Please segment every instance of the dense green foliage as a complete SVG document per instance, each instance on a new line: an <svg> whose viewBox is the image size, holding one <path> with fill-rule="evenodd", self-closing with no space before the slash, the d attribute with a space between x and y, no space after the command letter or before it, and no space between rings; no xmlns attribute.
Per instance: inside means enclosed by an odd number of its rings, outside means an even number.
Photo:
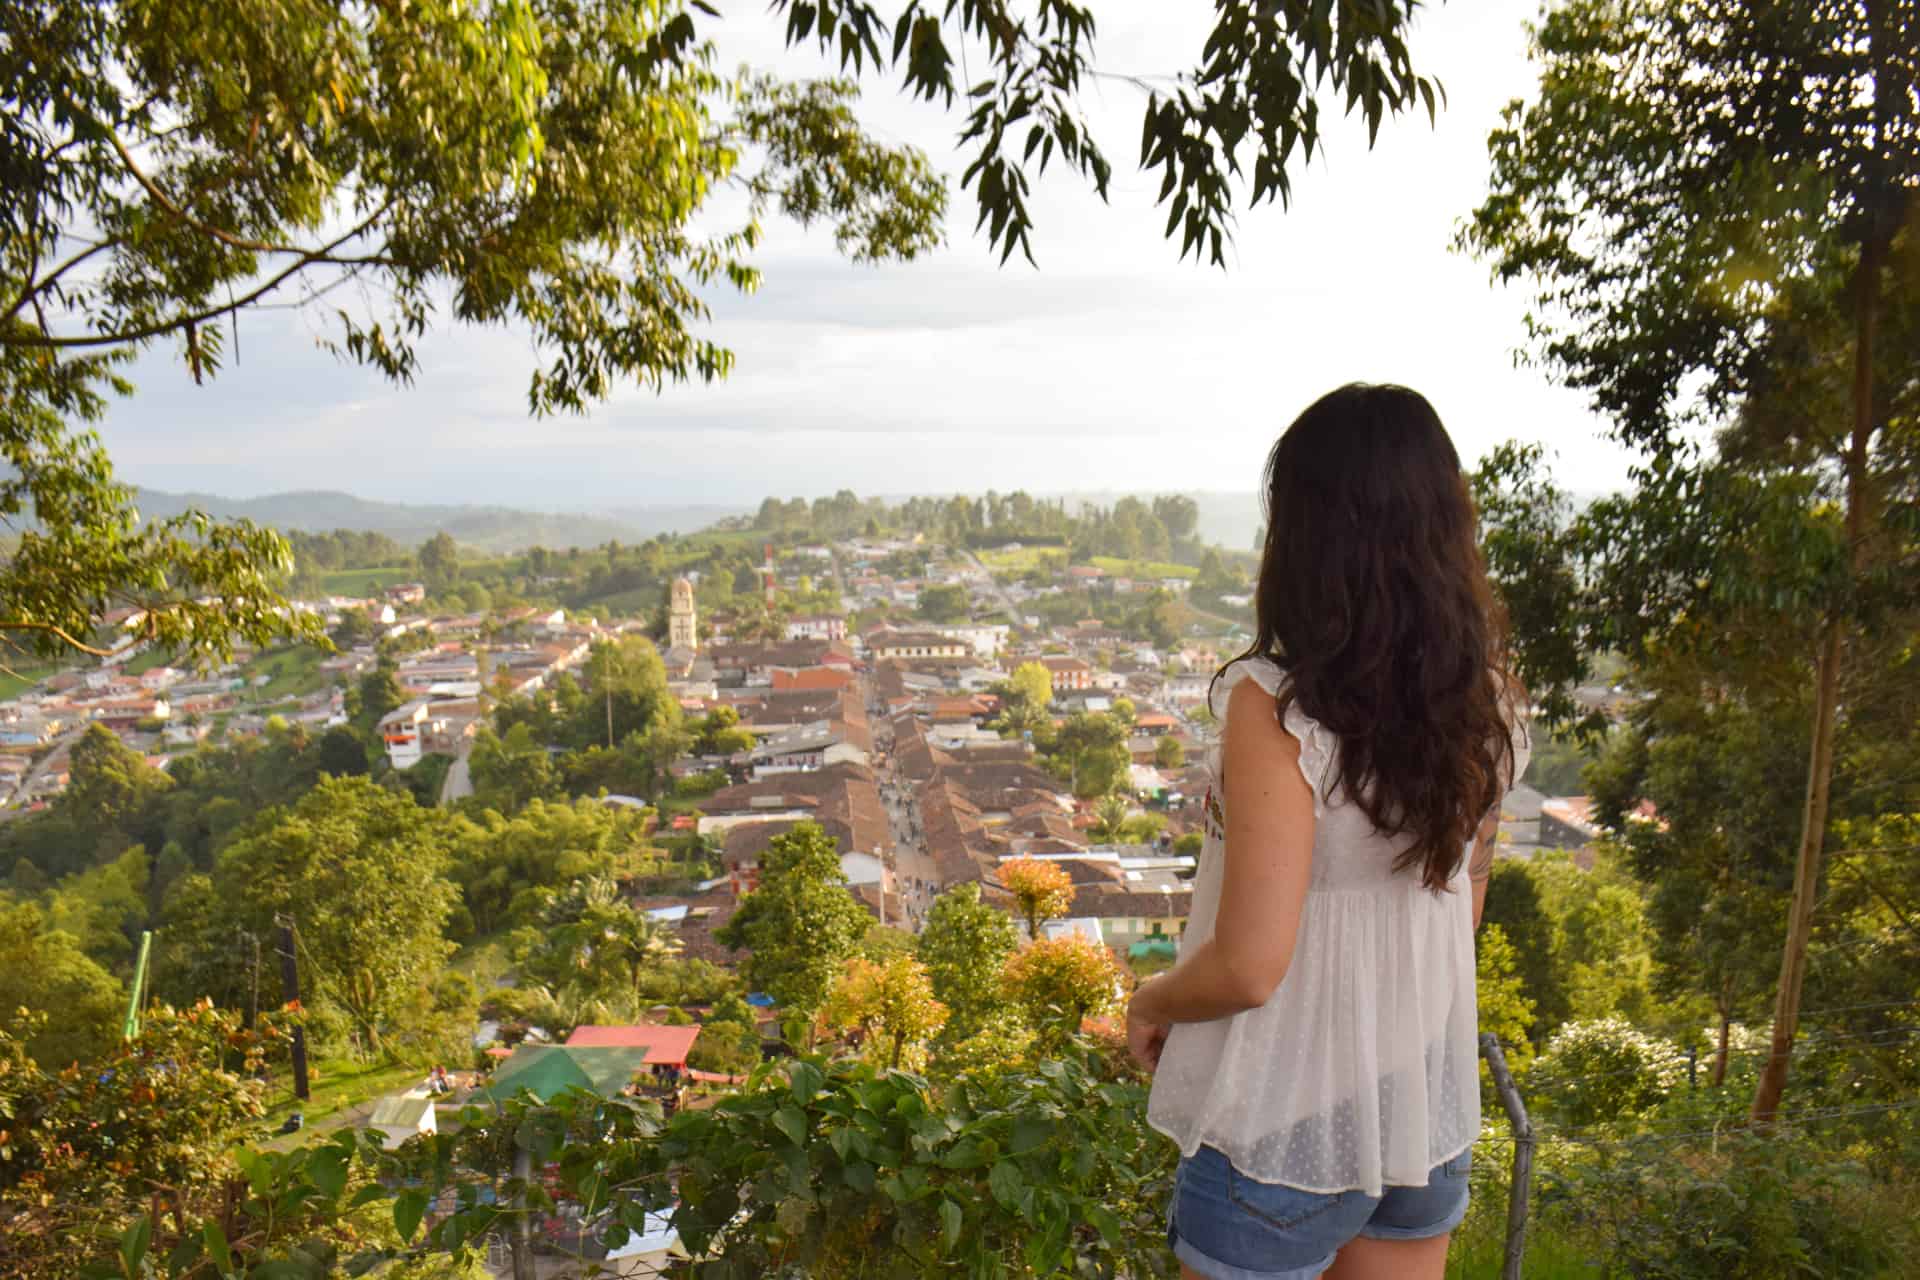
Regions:
<svg viewBox="0 0 1920 1280"><path fill-rule="evenodd" d="M915 953L928 970L932 995L946 1007L949 1014L943 1033L950 1041L958 1041L976 1033L1000 1002L1000 972L1017 942L1016 924L1008 913L982 901L979 884L964 884L945 891L934 900L915 942Z"/></svg>
<svg viewBox="0 0 1920 1280"><path fill-rule="evenodd" d="M823 1005L845 962L859 951L872 918L848 893L834 840L814 823L802 823L772 839L760 862L760 880L715 939L734 949L751 949L739 968L750 989L770 995L783 1008L808 1018Z"/></svg>
<svg viewBox="0 0 1920 1280"><path fill-rule="evenodd" d="M1536 293L1532 344L1554 374L1586 391L1616 440L1638 454L1633 491L1597 502L1574 518L1522 451L1491 460L1483 505L1500 535L1488 549L1521 637L1522 675L1557 716L1593 654L1613 649L1656 694L1687 704L1731 702L1756 725L1799 709L1805 721L1806 762L1786 794L1803 796L1774 994L1775 1054L1753 1098L1758 1121L1780 1108L1807 979L1834 797L1854 782L1849 707L1869 705L1881 648L1909 649L1919 600L1915 531L1920 307L1914 264L1920 252L1920 77L1911 36L1917 16L1911 3L1746 5L1712 0L1571 0L1552 9L1532 35L1542 74L1537 101L1513 106L1491 140L1492 182L1461 239ZM1726 813L1761 797L1717 798Z"/></svg>

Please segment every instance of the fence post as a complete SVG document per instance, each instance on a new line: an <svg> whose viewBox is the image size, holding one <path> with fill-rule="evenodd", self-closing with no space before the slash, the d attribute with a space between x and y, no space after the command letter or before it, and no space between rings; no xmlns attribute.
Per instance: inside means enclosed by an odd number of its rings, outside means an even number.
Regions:
<svg viewBox="0 0 1920 1280"><path fill-rule="evenodd" d="M1498 1094L1509 1121L1513 1137L1513 1163L1510 1186L1502 1280L1521 1280L1529 1199L1534 1137L1525 1106L1496 1036L1490 1032L1479 1037L1482 1056L1486 1059Z"/></svg>

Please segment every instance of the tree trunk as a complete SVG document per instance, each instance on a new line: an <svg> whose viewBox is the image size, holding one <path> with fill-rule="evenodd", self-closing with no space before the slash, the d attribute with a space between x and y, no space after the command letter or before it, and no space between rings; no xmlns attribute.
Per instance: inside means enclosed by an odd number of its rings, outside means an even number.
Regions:
<svg viewBox="0 0 1920 1280"><path fill-rule="evenodd" d="M1730 1011L1723 1006L1720 1012L1716 1051L1710 1074L1710 1087L1719 1088L1724 1083L1729 1063L1729 1048L1731 1017Z"/></svg>
<svg viewBox="0 0 1920 1280"><path fill-rule="evenodd" d="M1775 1004L1771 1048L1756 1089L1749 1118L1757 1124L1769 1124L1778 1113L1785 1086L1798 1021L1808 945L1819 882L1832 779L1839 675L1848 630L1844 604L1834 601L1822 629L1817 665L1813 729L1802 830L1796 864L1793 896ZM1845 528L1851 572L1856 577L1864 562L1868 487L1868 445L1873 426L1872 374L1880 264L1885 246L1876 230L1870 230L1863 243L1854 281L1855 331L1852 433L1844 461L1847 486Z"/></svg>

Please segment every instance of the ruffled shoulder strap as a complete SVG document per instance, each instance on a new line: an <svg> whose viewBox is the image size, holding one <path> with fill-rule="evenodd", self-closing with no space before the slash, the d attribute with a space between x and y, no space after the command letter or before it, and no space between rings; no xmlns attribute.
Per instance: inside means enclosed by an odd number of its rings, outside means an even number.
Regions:
<svg viewBox="0 0 1920 1280"><path fill-rule="evenodd" d="M1296 700L1287 705L1282 722L1283 726L1300 744L1299 767L1313 794L1316 819L1323 815L1329 791L1336 778L1337 737L1302 710ZM1263 657L1250 657L1235 660L1221 673L1210 694L1209 707L1221 727L1222 746L1231 691L1242 681L1250 679L1278 699L1287 682L1286 672L1271 660Z"/></svg>

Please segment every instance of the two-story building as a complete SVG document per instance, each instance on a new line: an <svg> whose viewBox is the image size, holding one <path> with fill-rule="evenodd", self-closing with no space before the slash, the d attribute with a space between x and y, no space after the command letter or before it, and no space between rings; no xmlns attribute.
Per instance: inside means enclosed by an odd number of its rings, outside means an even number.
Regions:
<svg viewBox="0 0 1920 1280"><path fill-rule="evenodd" d="M1052 688L1056 693L1075 690L1084 691L1093 687L1094 668L1080 658L1069 655L1044 655L1037 660L1048 672L1052 682Z"/></svg>
<svg viewBox="0 0 1920 1280"><path fill-rule="evenodd" d="M823 614L794 616L785 623L785 639L790 641L801 640L816 640L831 641L845 639L847 632L845 618L839 615Z"/></svg>
<svg viewBox="0 0 1920 1280"><path fill-rule="evenodd" d="M868 654L874 661L920 659L962 659L971 655L973 649L968 642L935 632L903 631L889 631L870 636L867 641Z"/></svg>

